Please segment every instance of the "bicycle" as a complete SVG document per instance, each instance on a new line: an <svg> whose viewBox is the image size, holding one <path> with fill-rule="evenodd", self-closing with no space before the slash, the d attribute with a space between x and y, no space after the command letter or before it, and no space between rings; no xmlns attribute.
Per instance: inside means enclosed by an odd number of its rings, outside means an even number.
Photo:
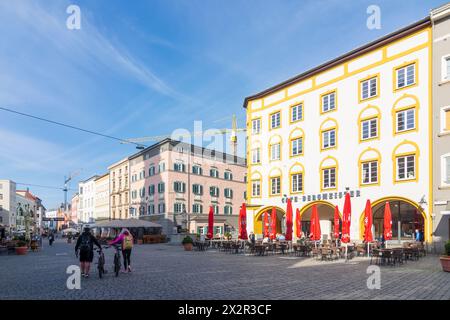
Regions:
<svg viewBox="0 0 450 320"><path fill-rule="evenodd" d="M120 252L121 248L119 245L111 245L107 247L104 248L108 248L112 246L114 247L116 251L114 257L114 263L113 268L116 277L118 277L120 272L121 264L121 256Z"/></svg>
<svg viewBox="0 0 450 320"><path fill-rule="evenodd" d="M98 259L97 266L99 277L101 279L106 272L106 271L104 267L105 263L105 257L103 251L99 249L97 249L97 252L99 256Z"/></svg>

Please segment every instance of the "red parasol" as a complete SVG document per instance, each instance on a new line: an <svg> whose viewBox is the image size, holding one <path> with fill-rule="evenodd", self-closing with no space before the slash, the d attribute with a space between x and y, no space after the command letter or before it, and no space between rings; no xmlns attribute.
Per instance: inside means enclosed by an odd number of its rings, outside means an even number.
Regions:
<svg viewBox="0 0 450 320"><path fill-rule="evenodd" d="M392 238L392 216L389 203L388 200L385 205L384 218L384 239L387 240L391 240Z"/></svg>
<svg viewBox="0 0 450 320"><path fill-rule="evenodd" d="M297 238L301 238L302 232L302 225L300 212L298 208L296 210L296 234Z"/></svg>
<svg viewBox="0 0 450 320"><path fill-rule="evenodd" d="M286 220L286 233L285 238L287 241L291 241L292 240L293 224L293 220L292 222L293 216L293 215L291 199L287 199L287 203Z"/></svg>
<svg viewBox="0 0 450 320"><path fill-rule="evenodd" d="M271 218L271 222L270 239L274 240L275 238L276 240L276 233L277 219L277 215L275 207L273 207L272 210Z"/></svg>
<svg viewBox="0 0 450 320"><path fill-rule="evenodd" d="M268 214L269 216L268 212L266 212L264 213L263 228L264 238L269 237L269 223Z"/></svg>
<svg viewBox="0 0 450 320"><path fill-rule="evenodd" d="M345 195L345 199L343 211L342 230L342 237L341 241L344 243L349 243L350 241L350 235L351 215L351 205L350 194L348 191Z"/></svg>
<svg viewBox="0 0 450 320"><path fill-rule="evenodd" d="M210 206L209 213L208 224L208 228L207 237L208 239L212 239L213 237L214 219L214 211L212 206Z"/></svg>
<svg viewBox="0 0 450 320"><path fill-rule="evenodd" d="M317 206L314 204L312 208L311 220L310 229L311 236L311 240L315 241L321 239L321 231L319 217L317 209Z"/></svg>
<svg viewBox="0 0 450 320"><path fill-rule="evenodd" d="M340 222L340 218L338 206L336 204L335 208L334 217L334 236L336 240L339 239Z"/></svg>
<svg viewBox="0 0 450 320"><path fill-rule="evenodd" d="M247 240L248 238L247 232L246 217L246 207L245 203L243 203L240 211L239 218L239 238L243 240Z"/></svg>
<svg viewBox="0 0 450 320"><path fill-rule="evenodd" d="M372 209L370 200L367 200L365 209L364 226L364 231L365 229L364 235L364 239L366 243L372 242L373 241L372 228L373 220L372 213Z"/></svg>

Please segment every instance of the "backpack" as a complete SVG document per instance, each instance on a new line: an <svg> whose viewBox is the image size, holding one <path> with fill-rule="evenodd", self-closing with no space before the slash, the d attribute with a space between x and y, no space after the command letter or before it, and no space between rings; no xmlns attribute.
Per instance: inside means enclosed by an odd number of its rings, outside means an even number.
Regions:
<svg viewBox="0 0 450 320"><path fill-rule="evenodd" d="M86 234L81 236L80 251L90 251L91 249L91 240L90 235L86 235Z"/></svg>
<svg viewBox="0 0 450 320"><path fill-rule="evenodd" d="M130 235L126 236L125 236L123 240L123 249L132 249L133 245L133 237Z"/></svg>

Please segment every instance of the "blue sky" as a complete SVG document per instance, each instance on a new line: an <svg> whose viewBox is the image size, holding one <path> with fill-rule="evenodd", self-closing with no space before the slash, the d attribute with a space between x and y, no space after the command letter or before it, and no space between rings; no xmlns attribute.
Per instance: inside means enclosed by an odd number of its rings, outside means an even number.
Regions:
<svg viewBox="0 0 450 320"><path fill-rule="evenodd" d="M229 127L231 114L236 113L239 127L245 126L245 114L242 105L244 98L422 18L433 8L443 4L444 0L367 1L363 0L270 1L266 0L192 0L110 1L19 0L0 2L0 106L124 138L170 134L178 127L193 131L194 120L202 120L204 129ZM51 125L0 111L0 177L18 182L51 186L62 186L64 175L79 169L83 170L70 186L75 190L78 180L106 172L107 165L135 152L133 145L122 145L114 141ZM63 201L63 191L31 187L31 191L42 198L47 208L55 207ZM382 30L370 30L366 28L367 7L373 3L381 7ZM72 3L81 8L81 30L66 29L67 8ZM243 154L243 142L238 150Z"/></svg>

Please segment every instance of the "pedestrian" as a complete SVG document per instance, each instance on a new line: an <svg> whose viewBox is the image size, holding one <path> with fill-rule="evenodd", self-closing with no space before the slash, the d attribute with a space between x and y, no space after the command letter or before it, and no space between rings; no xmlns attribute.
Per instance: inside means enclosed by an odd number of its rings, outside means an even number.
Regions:
<svg viewBox="0 0 450 320"><path fill-rule="evenodd" d="M252 245L255 245L255 235L252 230L249 235L249 239Z"/></svg>
<svg viewBox="0 0 450 320"><path fill-rule="evenodd" d="M75 248L75 253L77 257L79 256L80 263L81 273L83 277L89 277L90 265L92 263L94 254L94 247L93 249L94 243L98 247L101 252L102 250L101 246L95 237L91 233L90 227L85 227L82 234L78 239ZM78 254L78 250L80 251Z"/></svg>
<svg viewBox="0 0 450 320"><path fill-rule="evenodd" d="M52 247L52 245L54 241L54 237L53 233L50 233L48 237L50 247L51 245Z"/></svg>
<svg viewBox="0 0 450 320"><path fill-rule="evenodd" d="M122 245L122 252L124 263L124 268L123 272L125 273L127 272L131 272L131 253L133 246L133 244L134 240L132 235L129 231L128 229L124 228L118 237L109 243L111 245L118 244L116 243L121 243Z"/></svg>

